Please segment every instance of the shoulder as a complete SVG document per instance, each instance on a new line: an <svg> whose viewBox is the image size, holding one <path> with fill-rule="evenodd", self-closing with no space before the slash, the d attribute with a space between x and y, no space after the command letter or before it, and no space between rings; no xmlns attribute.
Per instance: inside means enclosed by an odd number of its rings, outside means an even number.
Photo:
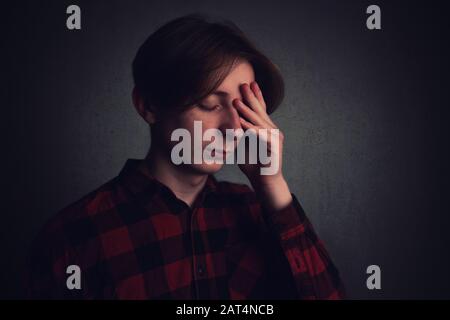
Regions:
<svg viewBox="0 0 450 320"><path fill-rule="evenodd" d="M102 230L107 226L111 226L111 214L118 205L127 198L124 188L119 184L116 177L107 182L64 208L48 219L38 233L31 245L27 264L27 278L30 296L53 295L60 297L67 293L65 289L66 269L68 265L77 265L83 270L87 270L96 265L99 260L103 259L104 255L101 243ZM97 272L96 266L90 272Z"/></svg>
<svg viewBox="0 0 450 320"><path fill-rule="evenodd" d="M127 196L124 190L117 181L117 177L107 182L70 204L60 210L48 219L40 230L36 239L39 244L51 244L55 247L62 246L80 245L83 243L96 236L98 232L96 223L97 217L112 210L126 200Z"/></svg>

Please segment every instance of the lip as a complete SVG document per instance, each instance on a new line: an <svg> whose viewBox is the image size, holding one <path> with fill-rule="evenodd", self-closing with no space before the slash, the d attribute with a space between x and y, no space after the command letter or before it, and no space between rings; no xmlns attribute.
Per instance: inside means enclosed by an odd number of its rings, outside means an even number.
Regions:
<svg viewBox="0 0 450 320"><path fill-rule="evenodd" d="M216 153L220 153L224 155L227 155L231 153L232 151L233 150L225 149L214 149L212 148L207 150L210 152L211 152L212 155L215 155Z"/></svg>
<svg viewBox="0 0 450 320"><path fill-rule="evenodd" d="M232 150L226 149L216 149L217 152L228 153L232 152Z"/></svg>

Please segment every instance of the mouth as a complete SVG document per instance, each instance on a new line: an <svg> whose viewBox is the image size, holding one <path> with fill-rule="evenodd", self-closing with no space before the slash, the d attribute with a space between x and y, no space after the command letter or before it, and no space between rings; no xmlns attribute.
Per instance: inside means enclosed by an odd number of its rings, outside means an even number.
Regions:
<svg viewBox="0 0 450 320"><path fill-rule="evenodd" d="M229 156L229 155L233 153L234 149L220 149L212 148L208 148L204 150L211 154L211 156L222 155L222 156L224 159Z"/></svg>
<svg viewBox="0 0 450 320"><path fill-rule="evenodd" d="M221 154L226 155L232 152L232 150L224 149L212 149L212 152L211 153L213 156L217 154Z"/></svg>
<svg viewBox="0 0 450 320"><path fill-rule="evenodd" d="M218 145L210 144L203 150L209 153L212 157L217 157L215 156L221 155L223 159L229 158L228 157L232 154L233 154L237 146L237 142L231 143L224 142L223 144L216 144Z"/></svg>

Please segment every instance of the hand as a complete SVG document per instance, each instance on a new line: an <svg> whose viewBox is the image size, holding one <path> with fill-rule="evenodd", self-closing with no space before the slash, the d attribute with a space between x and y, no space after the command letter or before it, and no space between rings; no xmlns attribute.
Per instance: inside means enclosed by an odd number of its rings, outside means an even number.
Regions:
<svg viewBox="0 0 450 320"><path fill-rule="evenodd" d="M282 155L284 135L270 118L266 110L266 104L264 100L262 92L256 82L253 82L249 85L244 83L240 88L245 102L239 99L233 100L233 105L239 113L241 126L245 130L250 129L254 129L259 139L264 139L267 143L268 150L271 158L278 162L278 169L273 175L261 175L261 168L265 166L270 166L271 163L264 165L259 162L259 158L256 164L239 164L241 171L247 176L256 192L261 194L271 209L279 209L289 204L292 199L289 189L282 173ZM278 136L269 133L271 129L278 129ZM268 136L264 136L262 129L267 129ZM246 155L249 151L247 146Z"/></svg>
<svg viewBox="0 0 450 320"><path fill-rule="evenodd" d="M256 82L252 82L250 85L244 84L240 87L244 101L237 99L233 100L233 104L240 116L240 121L241 125L244 130L250 129L254 129L257 135L258 140L262 139L267 143L268 153L272 161L268 164L262 164L257 154L257 164L248 164L248 155L245 164L240 164L239 167L250 180L257 180L260 182L267 182L279 179L282 175L282 152L284 136L279 129L270 118L266 111L266 104L264 100L262 92ZM277 170L268 175L261 175L261 168L272 166ZM271 129L276 129L279 135L270 134ZM246 156L250 151L247 144L246 149ZM263 134L265 130L268 134Z"/></svg>

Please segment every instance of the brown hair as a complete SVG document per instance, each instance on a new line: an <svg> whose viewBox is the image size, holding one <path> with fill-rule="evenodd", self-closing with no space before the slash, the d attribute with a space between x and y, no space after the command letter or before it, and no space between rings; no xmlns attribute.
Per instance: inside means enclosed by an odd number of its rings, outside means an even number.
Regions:
<svg viewBox="0 0 450 320"><path fill-rule="evenodd" d="M161 27L146 40L139 49L132 65L135 87L144 100L146 107L165 113L184 108L194 105L217 89L229 72L237 59L246 59L252 66L255 73L255 78L264 94L268 113L272 113L280 104L284 96L284 81L278 68L264 55L257 49L236 25L229 21L219 22L208 22L204 16L197 14L191 14L171 21Z"/></svg>

